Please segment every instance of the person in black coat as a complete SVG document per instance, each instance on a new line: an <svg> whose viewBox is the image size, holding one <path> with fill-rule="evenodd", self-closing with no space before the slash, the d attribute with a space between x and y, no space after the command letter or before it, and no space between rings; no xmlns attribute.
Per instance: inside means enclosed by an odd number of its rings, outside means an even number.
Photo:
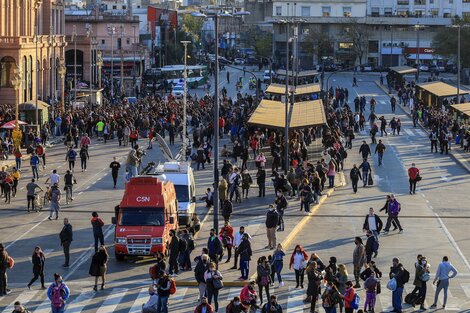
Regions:
<svg viewBox="0 0 470 313"><path fill-rule="evenodd" d="M359 169L358 169L356 164L354 164L353 167L350 172L350 177L352 184L354 194L355 193L357 193L359 179L363 180L362 179L362 177Z"/></svg>
<svg viewBox="0 0 470 313"><path fill-rule="evenodd" d="M40 277L41 283L41 289L46 289L45 285L44 276L44 270L45 262L46 258L43 252L39 246L36 246L32 255L33 273L34 276L31 280L27 286L29 290L30 289L32 284Z"/></svg>
<svg viewBox="0 0 470 313"><path fill-rule="evenodd" d="M369 213L370 214L366 215L365 220L363 226L363 231L368 231L369 229L376 238L378 241L378 235L381 231L383 227L383 223L379 216L375 213L373 208L369 208Z"/></svg>
<svg viewBox="0 0 470 313"><path fill-rule="evenodd" d="M73 232L72 225L69 223L68 218L64 218L64 225L59 235L65 258L65 263L64 261L63 267L69 267L69 262L70 258L69 254L71 242L73 241Z"/></svg>
<svg viewBox="0 0 470 313"><path fill-rule="evenodd" d="M170 230L170 235L171 239L168 245L169 251L170 249L169 256L169 276L176 276L178 273L178 267L179 245L179 239L177 238L175 230Z"/></svg>
<svg viewBox="0 0 470 313"><path fill-rule="evenodd" d="M378 249L376 244L376 240L377 240L370 230L367 230L366 237L367 235L367 242L366 240L365 250L367 263L369 263L370 262L372 258L372 254L375 253L375 257L374 255L375 258L378 252Z"/></svg>
<svg viewBox="0 0 470 313"><path fill-rule="evenodd" d="M90 275L95 277L95 282L93 290L97 292L97 287L99 276L102 279L101 290L103 290L105 285L105 276L107 269L107 264L109 259L109 255L104 245L100 246L98 251L93 255L90 267L89 272Z"/></svg>
<svg viewBox="0 0 470 313"><path fill-rule="evenodd" d="M279 219L279 215L277 211L275 210L273 205L271 204L267 213L266 216L265 224L267 233L268 245L265 247L273 250L275 246L276 248L276 229L278 225Z"/></svg>
<svg viewBox="0 0 470 313"><path fill-rule="evenodd" d="M265 192L266 174L266 170L261 167L259 167L256 175L257 183L257 184L259 188L259 197L265 197Z"/></svg>

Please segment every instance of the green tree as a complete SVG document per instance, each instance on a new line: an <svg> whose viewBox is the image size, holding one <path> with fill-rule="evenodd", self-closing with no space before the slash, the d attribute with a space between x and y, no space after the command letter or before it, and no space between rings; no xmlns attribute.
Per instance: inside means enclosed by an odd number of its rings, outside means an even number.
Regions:
<svg viewBox="0 0 470 313"><path fill-rule="evenodd" d="M319 61L322 57L331 55L333 51L333 45L332 38L326 33L322 32L318 29L313 27L309 27L307 31L302 40L301 45L302 50L309 54L313 56L316 56Z"/></svg>
<svg viewBox="0 0 470 313"><path fill-rule="evenodd" d="M273 46L272 45L273 38L271 32L264 31L257 27L249 27L246 32L246 45L252 47L256 52L258 56L268 57L272 57L272 50Z"/></svg>
<svg viewBox="0 0 470 313"><path fill-rule="evenodd" d="M363 59L367 52L368 47L368 43L370 35L367 25L363 24L359 24L356 20L351 19L349 23L345 27L344 31L344 35L345 39L352 43L353 45L352 49L354 53L360 64L363 64Z"/></svg>
<svg viewBox="0 0 470 313"><path fill-rule="evenodd" d="M458 28L441 28L434 37L432 41L432 48L434 48L436 54L448 57L455 57L455 59L457 55L458 37ZM470 54L466 52L470 50L470 28L462 27L461 30L461 66L464 68L470 68ZM468 25L470 22L470 18L465 18L463 19L457 19L453 20L453 25Z"/></svg>
<svg viewBox="0 0 470 313"><path fill-rule="evenodd" d="M189 14L183 14L183 28L182 26L183 31L191 35L195 42L199 42L202 28L203 24L203 19L199 17L195 17Z"/></svg>

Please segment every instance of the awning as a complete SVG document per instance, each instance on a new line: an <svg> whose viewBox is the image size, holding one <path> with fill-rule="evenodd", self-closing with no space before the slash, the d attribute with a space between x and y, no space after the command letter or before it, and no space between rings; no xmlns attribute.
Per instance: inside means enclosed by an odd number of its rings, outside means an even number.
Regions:
<svg viewBox="0 0 470 313"><path fill-rule="evenodd" d="M470 103L463 103L459 104L455 104L450 106L452 107L458 111L459 111L464 114L468 116L470 116Z"/></svg>
<svg viewBox="0 0 470 313"><path fill-rule="evenodd" d="M297 74L298 77L305 77L318 75L318 72L313 70L296 72L289 70L289 76L294 76ZM276 74L279 76L286 76L286 70L281 69L276 72Z"/></svg>
<svg viewBox="0 0 470 313"><path fill-rule="evenodd" d="M307 101L294 103L294 105L289 105L289 110L293 111L288 113L291 118L289 127L293 129L322 125L326 124L326 118L323 105L322 100L316 100L312 101ZM285 120L285 103L277 101L263 99L253 113L248 122L249 124L272 128L285 128L286 123Z"/></svg>
<svg viewBox="0 0 470 313"><path fill-rule="evenodd" d="M429 54L420 54L419 57L420 60L435 60L442 59L442 57L437 55ZM417 54L408 54L406 58L408 59L417 60Z"/></svg>
<svg viewBox="0 0 470 313"><path fill-rule="evenodd" d="M3 124L0 128L9 129L14 129L16 126L16 120L13 120ZM18 120L18 125L27 125L27 123L20 120Z"/></svg>
<svg viewBox="0 0 470 313"><path fill-rule="evenodd" d="M438 97L447 97L456 96L458 92L457 88L451 85L438 81L434 82L430 82L418 84L417 86L422 89ZM459 94L468 94L468 92L464 90L460 89Z"/></svg>
<svg viewBox="0 0 470 313"><path fill-rule="evenodd" d="M320 92L320 84L308 84L304 85L300 85L295 88L295 86L289 86L289 93L294 92L294 95L300 95L311 94ZM284 84L276 84L272 83L274 84L270 84L266 90L267 93L280 94L285 94L285 90L286 88Z"/></svg>
<svg viewBox="0 0 470 313"><path fill-rule="evenodd" d="M406 66L396 66L394 67L390 67L390 70L402 75L405 74L417 73L417 69L412 67Z"/></svg>
<svg viewBox="0 0 470 313"><path fill-rule="evenodd" d="M33 102L29 102L21 103L19 106L19 110L22 111L31 111L36 110L36 104L34 100ZM39 110L44 110L48 108L50 106L47 103L40 100L37 100Z"/></svg>

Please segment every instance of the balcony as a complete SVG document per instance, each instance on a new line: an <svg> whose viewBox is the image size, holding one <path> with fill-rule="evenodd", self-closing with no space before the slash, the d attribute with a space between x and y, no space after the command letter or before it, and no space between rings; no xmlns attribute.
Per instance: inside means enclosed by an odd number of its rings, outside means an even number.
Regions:
<svg viewBox="0 0 470 313"><path fill-rule="evenodd" d="M365 19L365 23L373 25L399 25L408 26L420 24L420 25L433 26L443 26L452 25L452 18L447 18L434 16L412 17L404 17L396 15L391 15L387 16L367 16Z"/></svg>

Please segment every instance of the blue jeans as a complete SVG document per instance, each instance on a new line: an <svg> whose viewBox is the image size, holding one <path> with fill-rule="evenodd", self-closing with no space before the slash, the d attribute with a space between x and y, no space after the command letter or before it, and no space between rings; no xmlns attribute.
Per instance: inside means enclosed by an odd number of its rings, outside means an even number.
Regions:
<svg viewBox="0 0 470 313"><path fill-rule="evenodd" d="M303 208L305 212L310 212L310 205L311 203L307 201L302 201L301 204L301 208Z"/></svg>
<svg viewBox="0 0 470 313"><path fill-rule="evenodd" d="M240 260L240 264L241 276L247 278L248 278L249 272L249 263L248 259L247 261Z"/></svg>
<svg viewBox="0 0 470 313"><path fill-rule="evenodd" d="M378 161L379 165L382 165L383 155L383 153L378 153Z"/></svg>
<svg viewBox="0 0 470 313"><path fill-rule="evenodd" d="M324 307L325 312L328 313L336 313L336 307L332 306L334 307Z"/></svg>
<svg viewBox="0 0 470 313"><path fill-rule="evenodd" d="M275 261L274 264L275 273L277 274L278 282L281 283L282 281L281 273L283 266L283 262L281 261Z"/></svg>
<svg viewBox="0 0 470 313"><path fill-rule="evenodd" d="M364 187L367 186L368 181L369 171L363 171L362 174L363 185Z"/></svg>
<svg viewBox="0 0 470 313"><path fill-rule="evenodd" d="M55 308L55 307L51 305L51 312L54 313L61 313L65 312L65 305L59 308Z"/></svg>
<svg viewBox="0 0 470 313"><path fill-rule="evenodd" d="M403 287L397 287L395 291L392 292L392 303L394 310L401 312L402 310L402 303Z"/></svg>
<svg viewBox="0 0 470 313"><path fill-rule="evenodd" d="M20 158L15 158L16 164L16 168L19 170L21 170L22 159Z"/></svg>
<svg viewBox="0 0 470 313"><path fill-rule="evenodd" d="M32 166L33 178L35 178L39 179L38 168L37 166Z"/></svg>
<svg viewBox="0 0 470 313"><path fill-rule="evenodd" d="M335 177L334 175L329 176L331 175L328 176L329 182L329 187L332 188L334 187L334 183Z"/></svg>
<svg viewBox="0 0 470 313"><path fill-rule="evenodd" d="M163 297L159 296L157 300L157 312L162 313L168 313L168 297Z"/></svg>
<svg viewBox="0 0 470 313"><path fill-rule="evenodd" d="M129 174L129 178L132 177L136 177L138 175L137 166L127 165L127 169Z"/></svg>

